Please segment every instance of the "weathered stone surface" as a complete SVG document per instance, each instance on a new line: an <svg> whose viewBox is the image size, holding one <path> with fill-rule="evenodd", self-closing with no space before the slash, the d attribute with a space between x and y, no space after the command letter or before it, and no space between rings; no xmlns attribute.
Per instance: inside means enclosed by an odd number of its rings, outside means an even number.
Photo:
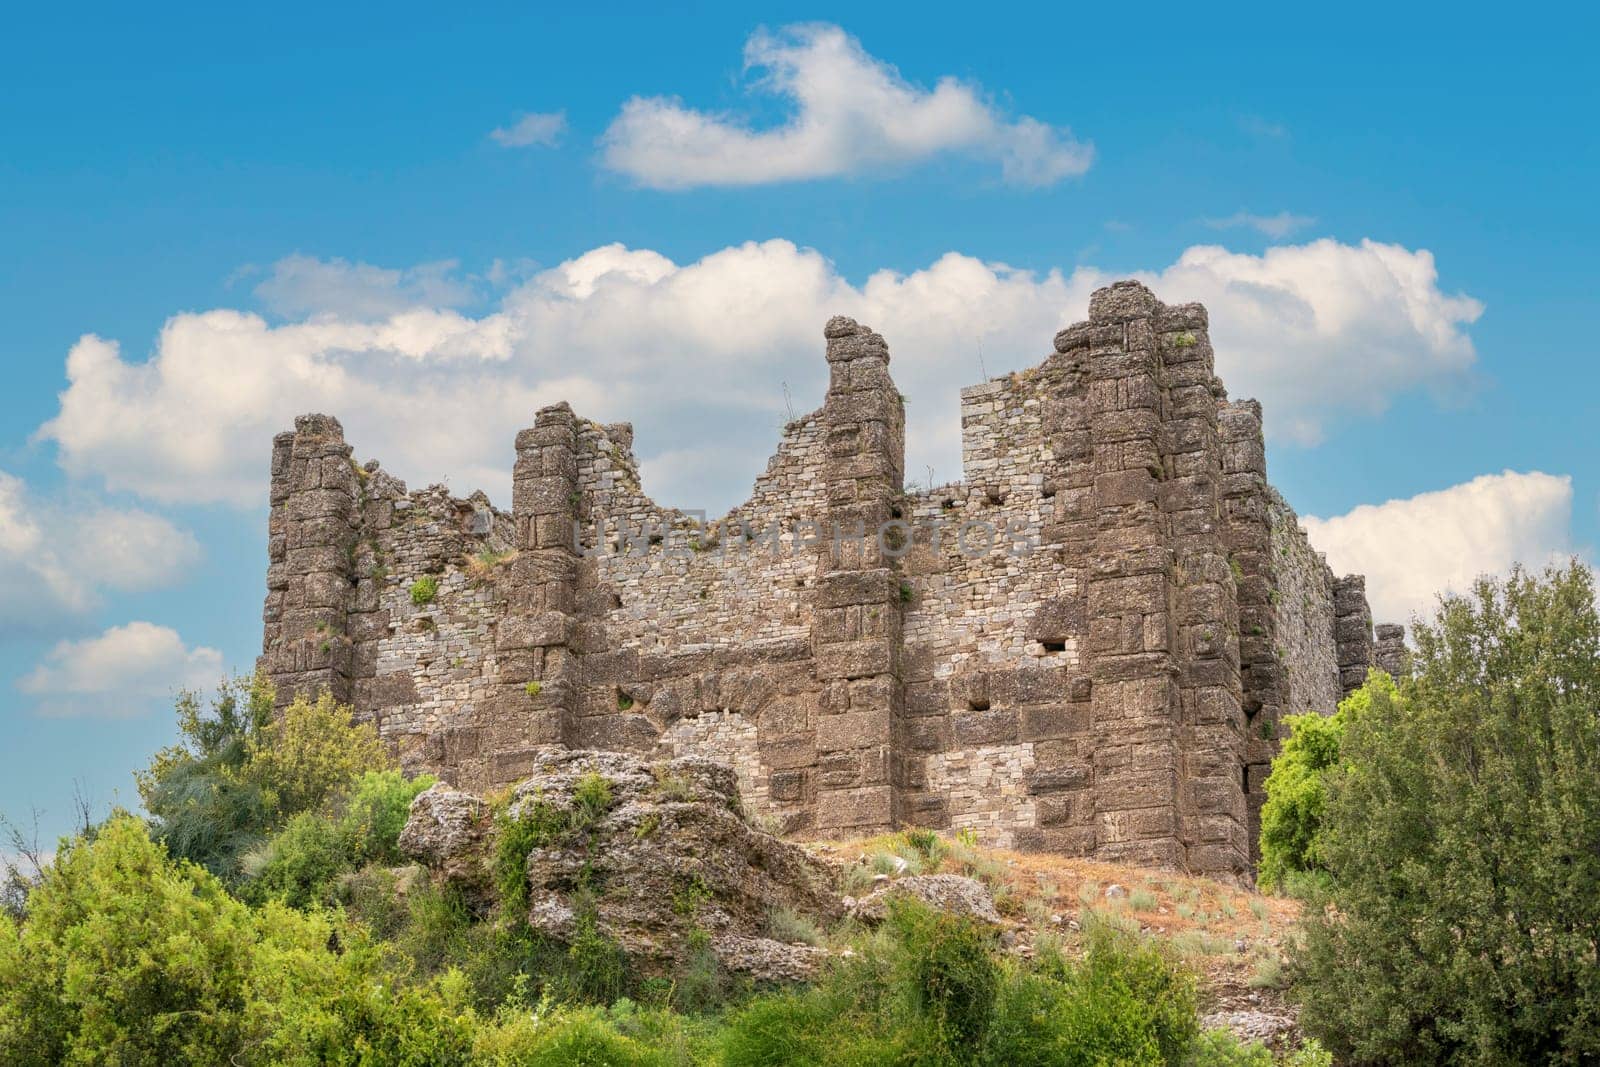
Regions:
<svg viewBox="0 0 1600 1067"><path fill-rule="evenodd" d="M1164 305L1143 284L1122 281L1093 294L1089 320L1061 331L1041 364L961 390L962 482L907 485L903 410L884 338L852 319L834 318L823 331L829 375L822 407L791 419L748 500L716 522L658 505L643 491L631 425L593 423L562 403L543 408L517 437L510 511L497 510L482 492L461 500L439 485L411 492L374 462L357 463L336 419L308 415L273 440L262 659L283 701L326 687L374 724L407 766L481 792L526 778L547 746L596 747L659 757L712 756L733 766L749 808L794 834L865 834L912 822L974 832L987 843L1167 863L1230 878L1247 876L1264 778L1288 713L1327 711L1374 666L1405 670L1403 630L1373 626L1361 578L1336 579L1269 483L1260 404L1230 400L1216 373L1204 308Z"/></svg>
<svg viewBox="0 0 1600 1067"><path fill-rule="evenodd" d="M997 926L1003 923L988 890L980 881L964 876L945 874L907 876L895 879L858 901L851 910L851 914L866 921L881 921L887 916L889 900L897 896L911 897L953 914Z"/></svg>
<svg viewBox="0 0 1600 1067"><path fill-rule="evenodd" d="M417 796L411 804L408 820L399 837L399 847L402 852L450 878L476 883L480 881L485 857L485 841L491 829L488 807L480 798L440 783L432 786Z"/></svg>
<svg viewBox="0 0 1600 1067"><path fill-rule="evenodd" d="M596 925L645 970L669 968L687 956L692 931L707 931L723 965L764 980L808 978L821 958L817 950L771 941L767 933L771 913L781 907L824 923L841 916L843 905L833 890L831 869L799 849L752 825L743 814L734 772L728 765L696 758L651 762L618 753L545 748L532 754L529 776L515 787L507 813L513 818L542 818L563 827L531 850L526 861L530 924L557 939L572 935L577 909L592 898ZM468 877L488 846L483 801L437 786L419 795L401 840L406 851L446 877ZM579 783L593 774L604 781L611 800L590 820L572 820Z"/></svg>

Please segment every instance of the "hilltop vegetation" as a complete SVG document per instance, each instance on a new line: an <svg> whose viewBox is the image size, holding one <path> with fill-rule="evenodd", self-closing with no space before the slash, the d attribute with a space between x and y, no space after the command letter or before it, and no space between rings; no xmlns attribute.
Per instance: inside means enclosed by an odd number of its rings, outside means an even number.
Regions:
<svg viewBox="0 0 1600 1067"><path fill-rule="evenodd" d="M137 776L149 819L119 811L62 845L55 861L13 893L0 924L0 1059L7 1063L688 1064L1235 1064L1416 1063L1592 1062L1600 1053L1600 902L1600 626L1590 572L1577 565L1536 577L1520 573L1446 600L1416 635L1413 676L1398 683L1378 672L1330 718L1297 718L1268 785L1262 880L1305 899L1266 898L1212 882L1053 857L1002 854L926 830L812 848L838 865L839 891L858 896L898 877L935 872L975 877L989 887L1004 919L998 925L899 899L880 923L852 916L831 924L774 910L770 936L827 949L829 961L811 982L764 986L722 971L711 952L689 952L666 968L637 966L573 888L575 926L559 939L528 924L527 850L550 836L550 807L489 805L490 868L479 893L405 863L398 842L413 798L430 783L393 767L373 731L326 697L272 715L272 693L255 681L228 686L208 708L190 696L178 703L181 740ZM1277 1012L1296 1004L1308 1044L1273 1051L1200 1026L1201 1011L1240 1006L1241 997ZM557 837L582 832L613 805L611 784L584 778Z"/></svg>

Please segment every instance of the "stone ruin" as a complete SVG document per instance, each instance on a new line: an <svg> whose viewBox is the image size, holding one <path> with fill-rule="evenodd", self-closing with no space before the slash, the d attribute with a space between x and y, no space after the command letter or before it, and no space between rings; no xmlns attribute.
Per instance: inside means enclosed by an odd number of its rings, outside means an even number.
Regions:
<svg viewBox="0 0 1600 1067"><path fill-rule="evenodd" d="M1362 576L1335 577L1267 479L1260 405L1230 400L1216 375L1202 305L1166 306L1138 282L1119 282L1092 295L1089 320L1062 330L1039 365L961 391L964 482L928 488L903 483L904 411L883 337L844 317L824 328L830 385L822 407L790 423L750 498L713 524L660 505L642 491L629 423L595 424L558 403L516 436L512 509L498 510L482 492L459 500L437 485L413 493L374 462L358 465L335 418L307 414L274 440L262 666L284 700L326 687L377 728L406 766L478 792L524 779L549 746L622 752L655 759L709 757L732 765L747 805L793 837L857 836L907 826L973 831L983 843L1247 879L1252 868L1263 783L1289 713L1327 712L1375 666L1401 670L1402 628L1372 625Z"/></svg>

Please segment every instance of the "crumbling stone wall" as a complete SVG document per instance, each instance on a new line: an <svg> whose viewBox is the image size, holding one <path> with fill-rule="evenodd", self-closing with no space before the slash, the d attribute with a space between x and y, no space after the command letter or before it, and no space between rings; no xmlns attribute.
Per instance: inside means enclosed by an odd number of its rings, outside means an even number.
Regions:
<svg viewBox="0 0 1600 1067"><path fill-rule="evenodd" d="M373 462L358 467L336 419L308 415L275 441L263 665L284 699L326 686L376 724L406 763L475 790L519 780L548 746L715 758L733 765L748 805L796 835L856 834L909 825L972 830L991 843L1247 877L1262 786L1287 712L1325 711L1374 664L1401 663L1403 632L1383 626L1375 645L1361 578L1335 579L1268 481L1259 405L1229 401L1215 371L1204 307L1163 305L1143 286L1125 281L1094 293L1088 320L1061 331L1037 366L962 391L964 480L943 486L905 486L903 402L890 376L889 345L868 327L837 317L823 331L830 381L823 406L790 424L748 500L712 524L652 501L642 488L629 424L597 425L556 404L517 437L512 510L497 511L481 493L459 501L437 486L413 493Z"/></svg>

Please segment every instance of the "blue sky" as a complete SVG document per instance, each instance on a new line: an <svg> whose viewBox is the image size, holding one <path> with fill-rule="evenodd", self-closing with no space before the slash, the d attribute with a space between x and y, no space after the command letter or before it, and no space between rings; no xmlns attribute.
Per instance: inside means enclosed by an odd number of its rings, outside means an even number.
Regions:
<svg viewBox="0 0 1600 1067"><path fill-rule="evenodd" d="M818 399L822 321L838 309L883 329L913 408L912 472L952 478L958 385L1036 362L1096 283L1138 273L1168 299L1206 299L1229 389L1267 402L1270 472L1336 566L1384 578L1381 607L1400 615L1460 576L1594 545L1600 514L1592 429L1600 415L1595 339L1600 139L1588 12L1496 25L1380 7L1197 9L909 7L700 5L670 15L612 5L593 14L482 7L465 16L403 3L338 11L283 4L234 12L209 6L12 13L0 50L0 350L9 402L0 409L0 708L7 724L0 811L65 829L75 780L98 802L133 801L130 772L171 736L170 688L250 665L258 648L269 437L298 411L325 407L415 487L444 477L463 494L481 484L503 503L512 429L559 395L599 418L635 420L649 488L685 507L731 504L765 461L789 386L800 409Z"/></svg>

